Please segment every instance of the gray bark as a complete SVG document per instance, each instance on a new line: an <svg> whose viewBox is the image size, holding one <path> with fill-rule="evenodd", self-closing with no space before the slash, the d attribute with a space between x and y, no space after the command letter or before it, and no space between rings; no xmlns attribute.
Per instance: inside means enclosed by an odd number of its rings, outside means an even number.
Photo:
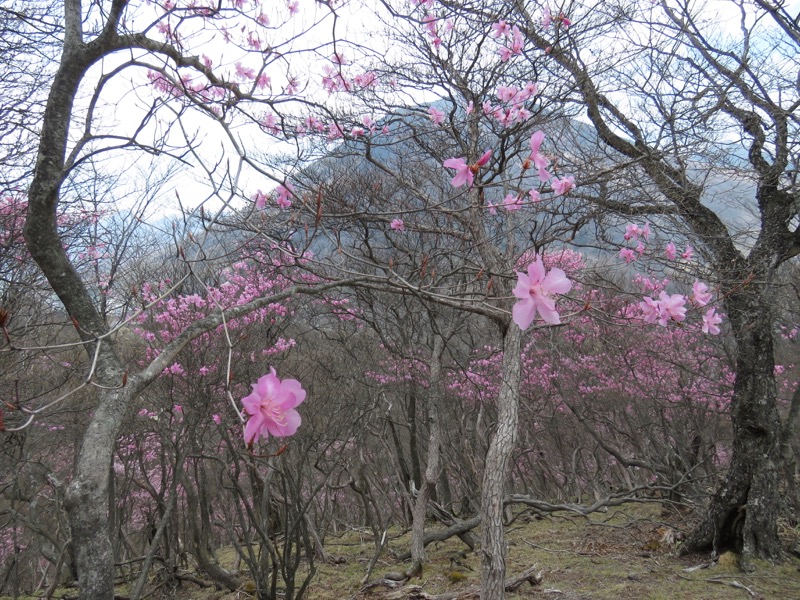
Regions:
<svg viewBox="0 0 800 600"><path fill-rule="evenodd" d="M504 539L503 516L503 503L505 482L510 468L510 460L517 438L519 399L519 387L521 375L521 362L520 358L522 333L518 326L511 324L506 330L504 338L502 371L500 392L498 396L498 422L487 453L483 479L481 513L482 528L481 545L481 599L486 600L501 600L504 596L505 560L506 549Z"/></svg>
<svg viewBox="0 0 800 600"><path fill-rule="evenodd" d="M413 512L412 532L410 548L412 560L412 564L407 573L408 577L421 575L426 559L424 537L424 529L428 502L437 482L441 469L440 453L441 437L441 426L439 412L439 405L441 396L440 383L442 368L442 357L444 350L445 341L441 334L435 334L430 366L430 378L427 399L427 407L429 434L427 463L419 491L416 497Z"/></svg>

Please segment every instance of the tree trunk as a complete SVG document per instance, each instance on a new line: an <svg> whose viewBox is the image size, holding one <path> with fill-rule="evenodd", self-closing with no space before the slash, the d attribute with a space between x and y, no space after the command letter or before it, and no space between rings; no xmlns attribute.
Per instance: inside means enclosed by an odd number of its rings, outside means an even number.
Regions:
<svg viewBox="0 0 800 600"><path fill-rule="evenodd" d="M769 287L761 285L760 290L730 294L726 303L737 340L736 377L731 409L734 438L731 464L725 480L712 499L705 519L689 537L684 552L711 550L717 554L731 549L741 553L742 568L748 569L752 557L779 560L782 555L777 529L781 426L776 401L773 342L771 325L773 321L766 291Z"/></svg>
<svg viewBox="0 0 800 600"><path fill-rule="evenodd" d="M435 335L430 367L430 377L427 407L429 430L428 458L423 480L419 489L413 509L413 515L411 545L412 565L405 574L409 577L421 575L426 558L424 540L424 529L428 503L439 476L440 470L440 457L441 429L439 413L440 389L439 383L441 375L442 361L442 356L444 349L444 338L440 335Z"/></svg>
<svg viewBox="0 0 800 600"><path fill-rule="evenodd" d="M514 323L507 327L504 337L502 376L502 382L498 398L498 420L496 430L490 444L485 463L482 490L481 515L482 525L481 550L482 563L481 576L481 599L486 600L501 600L504 596L505 560L505 548L503 524L503 500L505 489L505 481L509 470L510 458L516 443L518 422L521 342L522 332Z"/></svg>
<svg viewBox="0 0 800 600"><path fill-rule="evenodd" d="M116 435L128 401L128 394L123 390L110 390L101 393L101 401L85 434L75 474L67 489L65 504L69 520L75 563L78 570L81 599L108 599L114 596L114 558L109 528L108 501L109 468Z"/></svg>

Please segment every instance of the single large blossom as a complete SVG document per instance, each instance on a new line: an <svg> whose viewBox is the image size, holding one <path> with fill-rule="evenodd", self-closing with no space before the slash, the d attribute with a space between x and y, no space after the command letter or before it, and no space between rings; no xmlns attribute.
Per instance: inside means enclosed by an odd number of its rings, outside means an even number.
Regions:
<svg viewBox="0 0 800 600"><path fill-rule="evenodd" d="M466 184L468 187L472 187L474 179L474 174L483 166L487 164L493 151L489 149L481 156L475 164L469 165L464 158L451 158L444 161L443 166L457 171L456 175L451 180L451 184L455 187L459 187Z"/></svg>
<svg viewBox="0 0 800 600"><path fill-rule="evenodd" d="M253 392L241 400L245 411L250 417L245 427L245 440L247 445L251 446L261 437L268 438L270 434L277 437L284 437L294 435L301 423L301 418L295 407L304 401L306 393L299 382L293 379L282 380L278 378L275 369L271 368L270 374L260 377L256 383L252 384Z"/></svg>
<svg viewBox="0 0 800 600"><path fill-rule="evenodd" d="M537 255L535 261L528 266L527 274L518 272L518 282L512 293L520 300L513 307L512 314L514 322L523 330L527 329L535 318L537 311L546 323L554 325L560 323L559 313L555 309L555 300L552 296L556 294L566 294L571 288L572 284L561 269L555 268L546 273L541 257Z"/></svg>

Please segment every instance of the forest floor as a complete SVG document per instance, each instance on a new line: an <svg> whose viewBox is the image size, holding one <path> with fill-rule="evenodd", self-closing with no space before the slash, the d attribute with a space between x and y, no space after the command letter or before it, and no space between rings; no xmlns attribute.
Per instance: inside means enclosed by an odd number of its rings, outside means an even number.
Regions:
<svg viewBox="0 0 800 600"><path fill-rule="evenodd" d="M616 600L718 600L755 599L800 600L800 559L788 556L786 562L776 565L755 560L756 571L745 573L738 569L736 554L725 553L715 562L707 555L678 557L676 550L683 533L693 524L679 512L663 510L659 504L630 504L586 517L564 514L536 517L530 513L519 515L507 528L507 578L531 571L538 583L525 582L515 591L507 593L507 599L533 598L559 600L601 599ZM389 532L389 538L365 583L365 576L376 552L371 532L350 530L338 536L328 535L324 547L334 561L319 564L305 597L311 600L446 600L477 600L480 577L480 557L457 538L427 546L429 561L421 577L389 588L383 575L402 572L409 566L393 557L409 548L409 533ZM213 589L200 574L186 571L180 586L168 592L163 587L146 596L150 600L173 598L180 600L245 600L253 597L253 582L243 582L242 590L232 593ZM782 524L780 532L786 549L798 542L800 528ZM222 565L229 568L235 552L230 548L217 552ZM75 598L76 589L57 590L53 598ZM125 599L127 590L120 586L117 593Z"/></svg>
<svg viewBox="0 0 800 600"><path fill-rule="evenodd" d="M682 532L691 526L680 513L662 510L659 504L631 504L587 517L560 515L537 518L527 514L519 517L505 530L508 547L507 576L512 577L534 566L542 581L536 585L524 584L506 598L535 598L559 600L597 599L622 600L662 599L667 600L800 599L800 560L792 557L779 566L757 561L754 573L739 571L736 554L726 553L713 563L708 555L676 557L676 548ZM480 579L480 559L476 553L464 553L468 548L457 538L427 546L429 563L421 576L392 591L383 585L368 586L390 572L402 572L409 565L392 559L392 553L408 550L408 534L391 538L381 554L366 585L361 583L376 550L369 532L351 531L337 538L327 536L325 547L329 555L343 561L337 564L320 564L306 596L312 600L367 600L385 598L435 598L449 593L462 592L457 598L478 598L466 592L477 589ZM185 588L181 597L186 600L232 600L245 595L202 592ZM787 548L800 536L800 529L783 525L781 533Z"/></svg>

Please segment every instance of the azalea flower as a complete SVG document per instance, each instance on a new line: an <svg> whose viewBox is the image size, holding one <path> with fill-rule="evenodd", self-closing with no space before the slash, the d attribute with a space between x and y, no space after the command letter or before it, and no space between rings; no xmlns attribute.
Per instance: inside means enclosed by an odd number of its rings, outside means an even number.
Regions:
<svg viewBox="0 0 800 600"><path fill-rule="evenodd" d="M277 190L278 196L277 194L276 202L281 208L286 209L290 208L292 203L291 199L291 195L294 191L294 187L288 182L283 185L278 185Z"/></svg>
<svg viewBox="0 0 800 600"><path fill-rule="evenodd" d="M405 230L404 222L402 219L396 218L390 222L390 228L393 230L401 232Z"/></svg>
<svg viewBox="0 0 800 600"><path fill-rule="evenodd" d="M658 323L665 327L670 319L679 322L685 320L685 316L686 310L685 305L686 299L683 295L679 294L670 295L663 291L659 293L659 302L661 313L661 317Z"/></svg>
<svg viewBox="0 0 800 600"><path fill-rule="evenodd" d="M511 33L511 29L505 20L501 20L496 23L492 24L491 29L492 29L491 36L495 38L505 37L509 37Z"/></svg>
<svg viewBox="0 0 800 600"><path fill-rule="evenodd" d="M235 68L237 77L244 79L248 79L252 80L257 76L254 69L243 65L239 62L235 62Z"/></svg>
<svg viewBox="0 0 800 600"><path fill-rule="evenodd" d="M653 298L649 296L645 296L642 302L639 303L639 307L642 311L644 321L651 324L655 323L660 317L660 306L658 301L653 300Z"/></svg>
<svg viewBox="0 0 800 600"><path fill-rule="evenodd" d="M559 196L565 194L575 188L574 177L572 176L567 176L560 179L554 179L551 183L553 189L554 195Z"/></svg>
<svg viewBox="0 0 800 600"><path fill-rule="evenodd" d="M521 198L514 194L508 193L504 199L502 204L504 208L508 211L515 211L521 209Z"/></svg>
<svg viewBox="0 0 800 600"><path fill-rule="evenodd" d="M445 113L442 111L434 107L429 107L428 112L431 120L436 126L440 125L443 121L445 117Z"/></svg>
<svg viewBox="0 0 800 600"><path fill-rule="evenodd" d="M256 194L252 198L255 203L256 209L264 209L266 205L267 197L261 190L258 190Z"/></svg>
<svg viewBox="0 0 800 600"><path fill-rule="evenodd" d="M546 323L554 325L560 323L559 313L555 309L555 301L552 296L556 294L565 294L571 289L572 285L562 269L554 268L546 272L541 258L538 254L535 261L528 266L527 274L518 272L518 282L513 291L513 295L520 300L514 305L512 312L513 320L522 330L527 329L535 318L537 311Z"/></svg>
<svg viewBox="0 0 800 600"><path fill-rule="evenodd" d="M715 310L712 306L703 317L702 331L707 334L713 335L717 335L721 332L718 326L722 321L722 318L716 314Z"/></svg>
<svg viewBox="0 0 800 600"><path fill-rule="evenodd" d="M619 252L619 257L625 260L626 263L628 264L636 260L636 255L632 249L628 248L621 248Z"/></svg>
<svg viewBox="0 0 800 600"><path fill-rule="evenodd" d="M271 367L270 374L260 377L256 383L252 384L253 392L241 400L245 411L250 417L244 431L246 444L250 447L261 437L268 438L270 434L277 437L291 436L296 432L301 422L301 418L295 407L304 401L306 393L299 382L293 379L282 380L278 378L275 369Z"/></svg>
<svg viewBox="0 0 800 600"><path fill-rule="evenodd" d="M711 300L713 295L708 291L708 287L703 283L699 281L695 281L693 285L693 302L698 306L706 306Z"/></svg>
<svg viewBox="0 0 800 600"><path fill-rule="evenodd" d="M548 173L545 179L542 179L542 173L545 172L550 162L548 158L541 154L539 151L545 135L543 131L538 131L533 133L530 140L531 154L528 160L539 170L540 178L545 181L551 177Z"/></svg>
<svg viewBox="0 0 800 600"><path fill-rule="evenodd" d="M643 233L639 226L635 224L627 224L626 227L626 232L624 236L624 240L638 239L638 236Z"/></svg>
<svg viewBox="0 0 800 600"><path fill-rule="evenodd" d="M686 299L683 295L677 294L671 295L661 290L658 300L653 300L650 296L644 298L644 301L639 303L639 307L643 312L643 318L648 323L653 323L658 322L661 326L666 326L671 319L677 322L685 321L686 315L686 309L685 307Z"/></svg>
<svg viewBox="0 0 800 600"><path fill-rule="evenodd" d="M482 155L476 163L472 165L468 165L465 159L461 158L451 158L444 161L443 166L447 168L455 169L457 173L451 180L451 185L458 187L465 185L472 187L474 179L474 174L478 171L480 167L488 163L492 153L491 148Z"/></svg>
<svg viewBox="0 0 800 600"><path fill-rule="evenodd" d="M693 255L694 250L693 250L692 246L691 246L687 244L685 249L683 253L681 255L683 259L687 260L691 260Z"/></svg>
<svg viewBox="0 0 800 600"><path fill-rule="evenodd" d="M674 243L670 242L665 246L665 256L670 260L675 260L676 256L676 248Z"/></svg>

